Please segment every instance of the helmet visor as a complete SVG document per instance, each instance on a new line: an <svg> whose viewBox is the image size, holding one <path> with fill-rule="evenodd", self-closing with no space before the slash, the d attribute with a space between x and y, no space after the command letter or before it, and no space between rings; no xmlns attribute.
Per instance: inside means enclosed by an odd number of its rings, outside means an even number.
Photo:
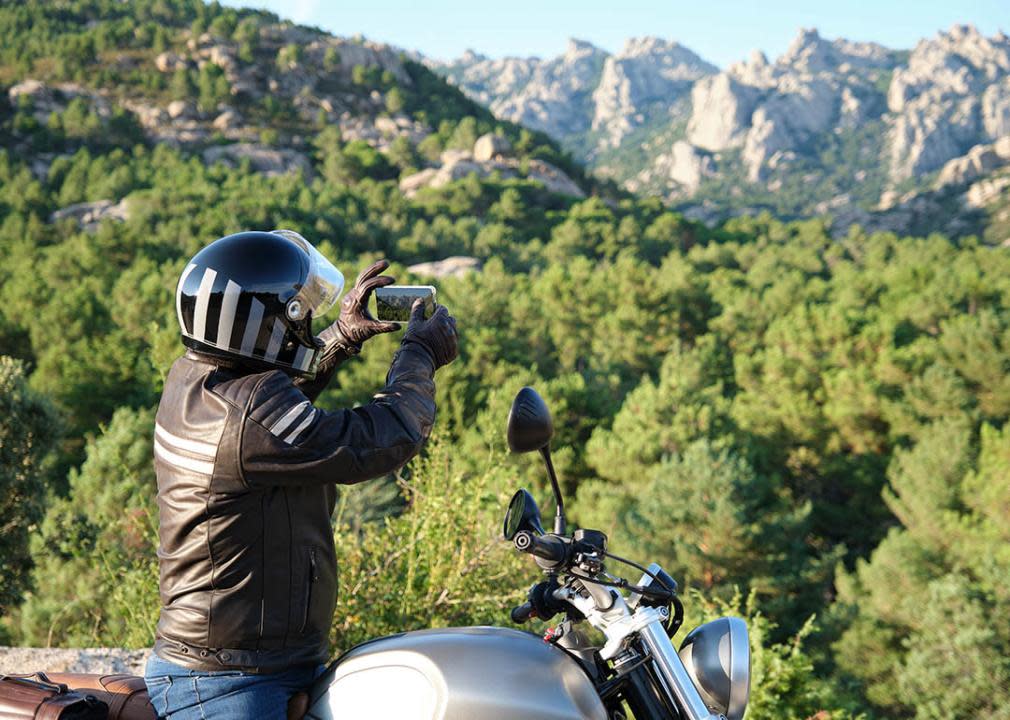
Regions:
<svg viewBox="0 0 1010 720"><path fill-rule="evenodd" d="M309 271L305 282L295 297L301 304L304 314L310 312L316 317L324 315L337 302L344 285L344 278L341 272L303 237L295 231L281 229L272 231L299 246L305 251L309 259Z"/></svg>

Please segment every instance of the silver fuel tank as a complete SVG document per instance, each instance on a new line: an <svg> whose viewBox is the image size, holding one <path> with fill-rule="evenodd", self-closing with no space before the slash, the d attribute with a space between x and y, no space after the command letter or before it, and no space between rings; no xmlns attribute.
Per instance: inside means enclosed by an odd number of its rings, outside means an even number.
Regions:
<svg viewBox="0 0 1010 720"><path fill-rule="evenodd" d="M528 633L495 627L471 627L416 631L368 642L349 651L314 684L307 720L340 720L344 718L386 718L402 720L514 720L524 718L543 720L606 720L607 715L592 683L580 665L563 651Z"/></svg>

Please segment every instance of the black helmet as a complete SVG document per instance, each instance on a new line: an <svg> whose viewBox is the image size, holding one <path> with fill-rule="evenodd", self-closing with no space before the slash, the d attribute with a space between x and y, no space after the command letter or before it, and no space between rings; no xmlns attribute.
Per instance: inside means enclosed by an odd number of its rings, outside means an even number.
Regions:
<svg viewBox="0 0 1010 720"><path fill-rule="evenodd" d="M186 266L177 286L176 305L183 343L194 350L218 357L241 360L257 366L277 367L299 375L314 376L320 342L314 337L311 327L312 318L323 314L334 305L343 287L343 275L298 233L286 230L240 232L221 238L199 251Z"/></svg>

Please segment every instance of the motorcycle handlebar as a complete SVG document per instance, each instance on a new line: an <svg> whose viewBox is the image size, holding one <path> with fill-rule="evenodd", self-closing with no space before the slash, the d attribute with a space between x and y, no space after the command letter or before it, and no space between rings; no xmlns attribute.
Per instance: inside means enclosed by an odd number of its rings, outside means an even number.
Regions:
<svg viewBox="0 0 1010 720"><path fill-rule="evenodd" d="M567 559L570 546L561 538L551 535L538 536L528 531L521 531L514 537L514 544L517 550L533 555L555 565L563 565Z"/></svg>
<svg viewBox="0 0 1010 720"><path fill-rule="evenodd" d="M513 623L518 624L522 624L526 622L536 615L535 609L530 602L526 602L510 610L510 617Z"/></svg>

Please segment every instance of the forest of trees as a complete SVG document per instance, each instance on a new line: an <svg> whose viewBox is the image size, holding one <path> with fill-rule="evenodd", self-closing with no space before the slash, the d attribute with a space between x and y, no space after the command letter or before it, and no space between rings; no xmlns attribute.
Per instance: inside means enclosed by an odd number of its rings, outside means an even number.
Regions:
<svg viewBox="0 0 1010 720"><path fill-rule="evenodd" d="M599 193L582 200L550 194L531 180L469 177L406 199L396 179L424 162L422 154L379 153L321 126L313 139L313 174L266 177L245 167L208 166L186 151L147 142L128 116L92 118L82 108L42 125L2 99L0 117L0 642L8 644L147 647L152 641L157 602L155 481L151 453L154 412L167 369L181 352L172 295L184 261L210 240L241 229L292 228L316 244L350 277L378 256L390 258L398 281L410 282L405 265L464 253L483 260L481 272L437 282L439 297L459 321L461 358L438 374L438 422L426 451L398 475L342 490L334 524L342 587L332 633L334 652L376 635L429 626L504 623L536 573L500 539L500 520L511 491L524 484L550 509L543 472L535 459L508 455L503 428L511 399L522 385L535 385L554 410L556 461L576 524L605 530L616 553L662 564L684 587L689 627L706 617L732 612L748 618L755 649L751 720L819 718L1010 718L1010 250L969 238L851 234L833 241L821 222L738 217L714 229L690 222L653 199ZM85 30L74 18L46 16L41 2L0 8L0 76L5 87L40 70L71 76L117 47L154 51L198 23L231 31L271 17L187 0L79 1L63 4L99 20ZM342 368L320 404L336 408L366 401L379 388L398 338L384 335ZM410 112L439 118L441 143L482 130L492 121L427 72L433 106L405 90L400 100ZM88 230L50 215L71 203L109 198L128 202L129 217ZM565 161L558 149L526 135L529 153ZM43 177L33 173L32 161L41 153L56 153ZM112 83L98 72L80 78Z"/></svg>

